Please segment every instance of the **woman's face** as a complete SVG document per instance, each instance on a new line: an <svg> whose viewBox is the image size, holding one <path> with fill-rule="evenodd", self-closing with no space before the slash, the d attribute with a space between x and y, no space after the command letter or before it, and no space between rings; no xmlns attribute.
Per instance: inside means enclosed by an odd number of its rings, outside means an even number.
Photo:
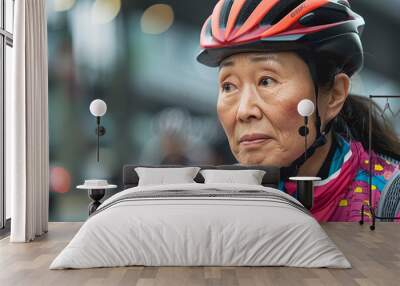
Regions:
<svg viewBox="0 0 400 286"><path fill-rule="evenodd" d="M232 56L224 60L220 65L219 80L219 93L217 107L218 116L227 136L233 154L241 164L269 165L282 167L289 165L304 152L304 137L299 135L298 130L304 123L304 119L297 113L297 106L300 100L307 98L315 102L314 88L308 67L304 61L293 52L281 52L279 53L243 53ZM315 138L315 114L310 119L308 141L312 143Z"/></svg>

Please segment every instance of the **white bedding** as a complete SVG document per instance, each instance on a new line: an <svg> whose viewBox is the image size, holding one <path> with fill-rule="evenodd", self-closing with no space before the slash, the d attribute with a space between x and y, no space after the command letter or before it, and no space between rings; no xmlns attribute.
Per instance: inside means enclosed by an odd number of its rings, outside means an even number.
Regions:
<svg viewBox="0 0 400 286"><path fill-rule="evenodd" d="M261 186L238 184L207 184L189 183L184 184L149 186L140 186L123 191L107 199L99 208L98 212L87 220L72 240L50 265L50 269L106 267L135 265L158 266L276 266L350 268L350 263L327 235L316 220L304 210L283 201L299 204L294 198L278 190ZM167 191L169 190L194 190L205 193L209 190L226 191L254 190L265 191L272 199L230 196L226 197L195 197L185 196L179 197L143 198L128 200L120 199L146 191Z"/></svg>

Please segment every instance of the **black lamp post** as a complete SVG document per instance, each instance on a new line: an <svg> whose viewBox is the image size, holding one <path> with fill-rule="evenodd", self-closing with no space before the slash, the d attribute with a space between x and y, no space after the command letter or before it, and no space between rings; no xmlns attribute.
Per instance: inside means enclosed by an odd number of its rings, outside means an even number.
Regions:
<svg viewBox="0 0 400 286"><path fill-rule="evenodd" d="M296 197L308 210L312 209L314 201L314 187L313 182L321 179L317 177L291 177L289 180L296 181L297 185ZM307 159L307 148L308 150L307 141L307 136L309 133L308 123L308 119L314 112L315 108L314 104L311 100L307 99L302 99L299 103L297 108L298 112L304 119L304 126L299 128L299 134L304 137L305 143L305 148L304 152L305 162Z"/></svg>
<svg viewBox="0 0 400 286"><path fill-rule="evenodd" d="M105 102L99 99L98 99L91 101L90 107L90 111L96 118L96 120L97 126L95 131L97 136L97 160L99 163L99 153L100 137L106 134L106 130L104 127L100 125L102 115L103 116L104 116L107 110L107 106Z"/></svg>
<svg viewBox="0 0 400 286"><path fill-rule="evenodd" d="M311 116L314 112L315 108L314 104L311 100L307 99L302 99L299 103L297 107L298 112L303 118L304 116L304 126L303 126L299 128L299 134L304 137L305 143L305 151L304 153L305 161L307 161L307 148L308 150L307 141L307 135L309 134L308 121L309 116Z"/></svg>

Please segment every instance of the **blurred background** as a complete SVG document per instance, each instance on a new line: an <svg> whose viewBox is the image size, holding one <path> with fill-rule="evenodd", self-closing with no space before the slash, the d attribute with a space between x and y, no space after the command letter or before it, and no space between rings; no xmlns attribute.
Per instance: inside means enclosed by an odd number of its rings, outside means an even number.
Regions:
<svg viewBox="0 0 400 286"><path fill-rule="evenodd" d="M179 0L161 1L137 0L48 0L49 100L50 150L50 221L81 221L87 218L87 206L89 202L86 191L78 191L75 187L88 179L107 179L112 184L122 185L122 165L127 164L231 164L236 162L230 151L227 141L216 116L217 88L217 70L205 67L197 63L195 58L199 51L199 35L201 26L212 10L217 0L188 1ZM363 36L363 42L366 53L365 66L361 73L353 77L352 92L358 94L400 94L400 40L398 33L400 26L400 0L351 0L352 7L365 18L367 24ZM96 158L96 121L89 111L90 101L99 98L108 104L107 114L101 120L108 133L100 139L100 163ZM389 102L393 111L398 112L400 105L393 100ZM400 115L396 118L391 118L399 131L400 123ZM387 102L379 98L378 103L383 107Z"/></svg>

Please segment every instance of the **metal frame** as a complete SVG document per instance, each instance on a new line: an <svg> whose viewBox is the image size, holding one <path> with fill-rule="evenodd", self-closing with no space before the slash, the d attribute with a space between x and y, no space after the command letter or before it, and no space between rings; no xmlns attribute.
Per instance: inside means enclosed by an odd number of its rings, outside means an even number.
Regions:
<svg viewBox="0 0 400 286"><path fill-rule="evenodd" d="M369 198L368 205L362 204L361 211L361 220L358 222L362 225L364 222L364 209L366 208L370 211L372 219L372 225L370 225L370 229L375 231L376 219L395 220L400 218L392 217L382 217L376 216L375 211L375 206L372 205L372 171L373 167L372 156L372 106L374 98L387 98L385 99L394 98L399 98L400 100L400 95L369 95L369 151L368 149L369 155Z"/></svg>
<svg viewBox="0 0 400 286"><path fill-rule="evenodd" d="M6 211L5 209L6 203L4 183L4 115L5 81L4 79L5 75L5 44L5 40L6 36L3 29L5 25L5 4L4 0L1 0L1 8L0 39L0 62L2 63L0 67L0 229L3 229L5 226L5 221Z"/></svg>
<svg viewBox="0 0 400 286"><path fill-rule="evenodd" d="M6 223L6 203L5 180L5 176L4 172L5 168L5 157L4 159L5 151L5 138L4 134L5 128L5 103L6 83L5 79L6 69L6 46L13 47L13 34L7 31L6 30L6 9L5 0L0 0L1 10L0 33L0 57L2 65L0 67L0 229L9 229L10 223ZM12 0L14 2L13 6L16 1ZM13 10L14 13L14 7Z"/></svg>

